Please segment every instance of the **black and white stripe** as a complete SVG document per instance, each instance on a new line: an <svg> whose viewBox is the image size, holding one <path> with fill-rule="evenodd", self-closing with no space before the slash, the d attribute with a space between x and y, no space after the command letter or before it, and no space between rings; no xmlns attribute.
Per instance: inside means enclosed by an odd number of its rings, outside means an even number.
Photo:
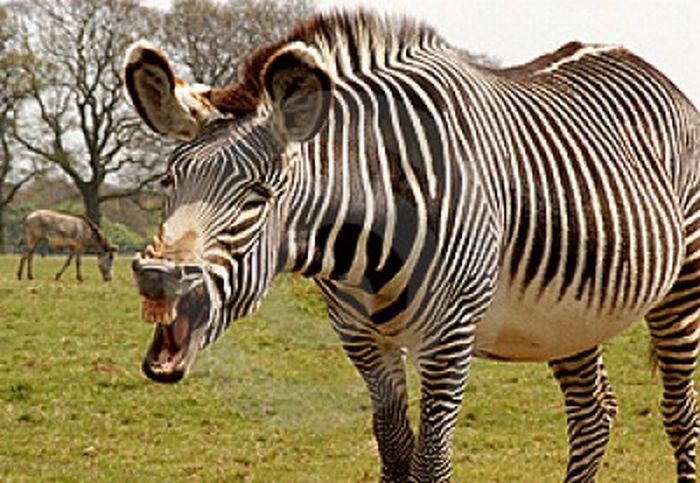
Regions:
<svg viewBox="0 0 700 483"><path fill-rule="evenodd" d="M450 442L473 353L509 359L550 360L566 400L571 451L567 481L592 481L600 464L616 407L597 344L647 314L665 386L663 413L678 464L679 480L695 480L695 398L692 379L697 347L700 276L700 189L700 116L666 78L623 48L572 43L519 69L494 70L471 64L429 28L367 15L338 14L319 18L291 38L317 53L334 82L333 103L327 124L311 141L284 146L270 133L264 108L245 120L225 120L176 152L171 163L172 193L164 210L165 224L200 225L202 258L208 260L207 278L219 315L207 343L218 335L230 321L255 309L276 270L297 272L315 279L327 300L333 325L373 396L374 422L386 481L443 481L450 477ZM565 339L565 328L554 343L543 335L541 350L503 341L493 323L501 307L523 307L524 313L507 313L515 320L538 308L569 315L561 322L574 329L597 319L621 322L588 330L583 341ZM406 418L404 350L417 365L422 384L421 421L415 437ZM542 320L521 320L536 334L551 330Z"/></svg>

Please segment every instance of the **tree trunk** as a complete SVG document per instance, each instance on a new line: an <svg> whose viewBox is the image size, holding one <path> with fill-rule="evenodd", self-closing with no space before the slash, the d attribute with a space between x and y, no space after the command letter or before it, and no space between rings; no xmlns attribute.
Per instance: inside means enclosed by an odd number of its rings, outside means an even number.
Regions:
<svg viewBox="0 0 700 483"><path fill-rule="evenodd" d="M86 212L85 215L91 220L99 226L101 222L101 210L98 192L99 188L96 186L86 185L81 191Z"/></svg>
<svg viewBox="0 0 700 483"><path fill-rule="evenodd" d="M0 254L6 253L5 223L4 222L5 216L5 211L6 205L0 202Z"/></svg>

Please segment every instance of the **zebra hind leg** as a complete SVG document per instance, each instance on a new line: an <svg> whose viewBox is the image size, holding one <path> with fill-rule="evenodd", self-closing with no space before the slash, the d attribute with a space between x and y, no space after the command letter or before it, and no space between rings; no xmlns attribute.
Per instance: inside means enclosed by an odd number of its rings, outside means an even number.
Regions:
<svg viewBox="0 0 700 483"><path fill-rule="evenodd" d="M686 255L684 263L674 285L663 301L646 315L646 319L654 348L654 354L662 380L663 390L661 407L665 428L675 455L678 482L696 481L696 466L695 457L698 432L697 421L697 398L693 380L700 334L700 215L700 192L688 209L685 229L686 237Z"/></svg>
<svg viewBox="0 0 700 483"><path fill-rule="evenodd" d="M408 404L404 357L401 350L396 347L380 349L371 338L353 337L353 342L345 340L344 346L347 354L363 377L371 396L373 411L373 428L382 464L381 482L404 482L409 480L409 466L414 444L414 437L407 414Z"/></svg>
<svg viewBox="0 0 700 483"><path fill-rule="evenodd" d="M698 350L698 337L700 333L699 314L697 310L683 317L661 308L647 315L647 321L651 334L654 347L654 354L662 380L663 392L661 407L665 428L675 455L678 482L696 482L696 466L695 457L698 432L697 421L697 398L693 380Z"/></svg>
<svg viewBox="0 0 700 483"><path fill-rule="evenodd" d="M590 482L595 480L608 440L614 417L617 413L618 405L604 367L600 349L598 346L567 358L550 361L550 365L563 393L565 402L569 437L569 456L566 479L567 482Z"/></svg>

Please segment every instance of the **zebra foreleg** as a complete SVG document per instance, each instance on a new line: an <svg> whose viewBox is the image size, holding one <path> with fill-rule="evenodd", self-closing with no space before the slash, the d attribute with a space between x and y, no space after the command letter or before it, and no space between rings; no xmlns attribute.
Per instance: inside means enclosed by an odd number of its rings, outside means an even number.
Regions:
<svg viewBox="0 0 700 483"><path fill-rule="evenodd" d="M356 339L352 342L346 342L345 347L347 354L363 377L371 396L373 411L373 428L382 464L381 482L404 482L408 480L410 460L413 451L414 439L407 414L408 408L404 359L401 350L396 347L379 349L373 341Z"/></svg>
<svg viewBox="0 0 700 483"><path fill-rule="evenodd" d="M617 413L618 405L604 367L600 349L598 346L583 352L563 359L550 361L550 365L563 393L566 407L569 441L569 458L565 482L591 482L595 480L608 440L614 417Z"/></svg>
<svg viewBox="0 0 700 483"><path fill-rule="evenodd" d="M699 320L697 311L679 320L678 316L664 317L657 313L650 314L647 319L655 350L655 356L662 379L663 387L663 398L661 406L665 428L675 454L678 482L696 482L696 446L698 433L696 391L693 378L698 352Z"/></svg>
<svg viewBox="0 0 700 483"><path fill-rule="evenodd" d="M421 379L421 406L419 432L411 463L411 471L409 481L420 482L445 482L451 479L451 443L469 372L473 334L471 326L460 326L445 331L423 347L417 357L417 364Z"/></svg>

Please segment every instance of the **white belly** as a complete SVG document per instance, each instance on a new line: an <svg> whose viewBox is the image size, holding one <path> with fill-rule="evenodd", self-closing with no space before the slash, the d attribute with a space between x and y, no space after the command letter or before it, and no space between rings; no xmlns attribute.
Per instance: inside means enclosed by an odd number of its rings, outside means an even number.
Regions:
<svg viewBox="0 0 700 483"><path fill-rule="evenodd" d="M645 307L635 312L620 310L613 313L602 313L594 307L590 308L585 300L576 300L571 294L560 301L555 297L535 297L516 293L505 283L501 283L497 289L493 302L482 320L478 322L475 334L475 355L480 356L508 360L531 361L544 361L567 356L588 349L614 336L633 323L641 320L650 307Z"/></svg>

